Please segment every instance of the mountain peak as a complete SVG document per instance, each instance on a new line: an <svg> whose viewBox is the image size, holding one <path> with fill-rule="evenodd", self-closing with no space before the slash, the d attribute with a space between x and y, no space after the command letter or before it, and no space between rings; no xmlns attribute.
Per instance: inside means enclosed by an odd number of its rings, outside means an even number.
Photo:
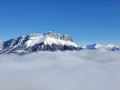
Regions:
<svg viewBox="0 0 120 90"><path fill-rule="evenodd" d="M58 33L54 33L51 31L46 32L44 35L47 35L56 39L65 40L65 41L69 41L73 42L72 38L67 34L61 35L63 34Z"/></svg>
<svg viewBox="0 0 120 90"><path fill-rule="evenodd" d="M54 32L50 31L47 31L46 34L52 34Z"/></svg>
<svg viewBox="0 0 120 90"><path fill-rule="evenodd" d="M94 44L90 45L86 45L86 47L84 48L89 49L94 49L98 48L103 47L103 45L97 44Z"/></svg>
<svg viewBox="0 0 120 90"><path fill-rule="evenodd" d="M0 43L0 52L1 54L6 53L12 53L10 52L15 53L17 52L26 53L24 52L29 53L39 51L49 51L62 50L60 51L69 50L80 50L81 48L73 42L72 38L68 35L67 34L61 35L63 34L54 33L51 31L46 32L45 34L41 34L33 33L28 35L24 35L17 38L11 39L2 43Z"/></svg>
<svg viewBox="0 0 120 90"><path fill-rule="evenodd" d="M93 49L103 48L111 50L120 50L120 45L116 45L112 44L106 45L94 44L90 45L83 46L83 48L88 49L92 50L90 49L94 50Z"/></svg>

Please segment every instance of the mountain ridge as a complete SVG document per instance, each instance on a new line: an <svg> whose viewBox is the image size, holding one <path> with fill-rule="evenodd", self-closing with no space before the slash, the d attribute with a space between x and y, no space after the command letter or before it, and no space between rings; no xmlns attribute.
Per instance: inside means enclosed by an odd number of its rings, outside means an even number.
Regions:
<svg viewBox="0 0 120 90"><path fill-rule="evenodd" d="M79 50L83 48L81 48L76 44L75 44L70 36L66 34L63 35L61 34L54 33L50 31L47 32L43 34L42 34L32 33L34 34L24 35L13 39L7 40L9 41L4 41L0 43L0 52L1 54L8 53L30 53L40 51L55 51L59 50L63 51L68 50Z"/></svg>
<svg viewBox="0 0 120 90"><path fill-rule="evenodd" d="M115 45L111 44L107 45L94 44L82 46L81 47L74 43L72 37L67 34L63 34L63 35L59 33L54 33L51 31L49 31L43 34L37 33L32 33L27 35L23 35L16 38L11 39L7 41L0 41L0 54L16 53L21 54L36 52L41 51L56 51L58 50L63 51L67 50L71 51L76 50L80 50L84 49L91 50L95 50L101 48L103 48L114 51L115 50L120 50L120 45Z"/></svg>
<svg viewBox="0 0 120 90"><path fill-rule="evenodd" d="M109 44L107 45L95 44L90 44L92 45L88 45L81 47L85 49L92 50L102 48L104 48L110 50L120 50L120 45Z"/></svg>

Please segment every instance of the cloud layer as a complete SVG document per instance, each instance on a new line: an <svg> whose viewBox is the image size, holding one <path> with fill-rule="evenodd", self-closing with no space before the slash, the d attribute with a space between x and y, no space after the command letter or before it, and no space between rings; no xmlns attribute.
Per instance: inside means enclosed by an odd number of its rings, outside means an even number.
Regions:
<svg viewBox="0 0 120 90"><path fill-rule="evenodd" d="M120 62L120 52L118 51L113 52L102 49L98 49L100 50L92 50L90 51L86 50L69 52L71 51L61 52L43 52L28 54L30 55L19 56L11 54L9 55L0 55L0 90L120 90Z"/></svg>

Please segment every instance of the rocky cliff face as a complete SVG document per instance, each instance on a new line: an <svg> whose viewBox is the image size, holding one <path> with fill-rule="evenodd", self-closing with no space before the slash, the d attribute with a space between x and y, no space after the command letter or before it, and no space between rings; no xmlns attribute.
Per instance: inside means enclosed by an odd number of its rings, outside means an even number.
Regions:
<svg viewBox="0 0 120 90"><path fill-rule="evenodd" d="M0 52L1 54L8 53L30 53L40 51L54 51L61 50L59 51L72 50L78 50L82 49L82 48L75 44L70 36L66 34L64 35L59 34L55 33L53 33L50 31L48 32L47 32L44 34L35 34L35 33L33 34L21 36L17 38L8 40L9 41L0 42Z"/></svg>
<svg viewBox="0 0 120 90"><path fill-rule="evenodd" d="M47 35L56 39L65 40L65 41L69 41L73 42L72 38L68 35L67 34L61 35L62 34L53 33L50 31L48 32L47 32L43 35Z"/></svg>

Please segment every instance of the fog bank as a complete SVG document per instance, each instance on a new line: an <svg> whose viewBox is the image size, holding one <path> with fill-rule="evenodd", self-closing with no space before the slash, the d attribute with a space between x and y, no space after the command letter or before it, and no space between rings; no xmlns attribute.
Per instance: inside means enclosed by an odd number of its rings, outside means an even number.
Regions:
<svg viewBox="0 0 120 90"><path fill-rule="evenodd" d="M0 55L0 90L120 90L120 62L120 52L118 51L109 51L102 49L98 49L100 50L87 50L77 51L53 52L41 52L20 56L12 54L6 55Z"/></svg>

